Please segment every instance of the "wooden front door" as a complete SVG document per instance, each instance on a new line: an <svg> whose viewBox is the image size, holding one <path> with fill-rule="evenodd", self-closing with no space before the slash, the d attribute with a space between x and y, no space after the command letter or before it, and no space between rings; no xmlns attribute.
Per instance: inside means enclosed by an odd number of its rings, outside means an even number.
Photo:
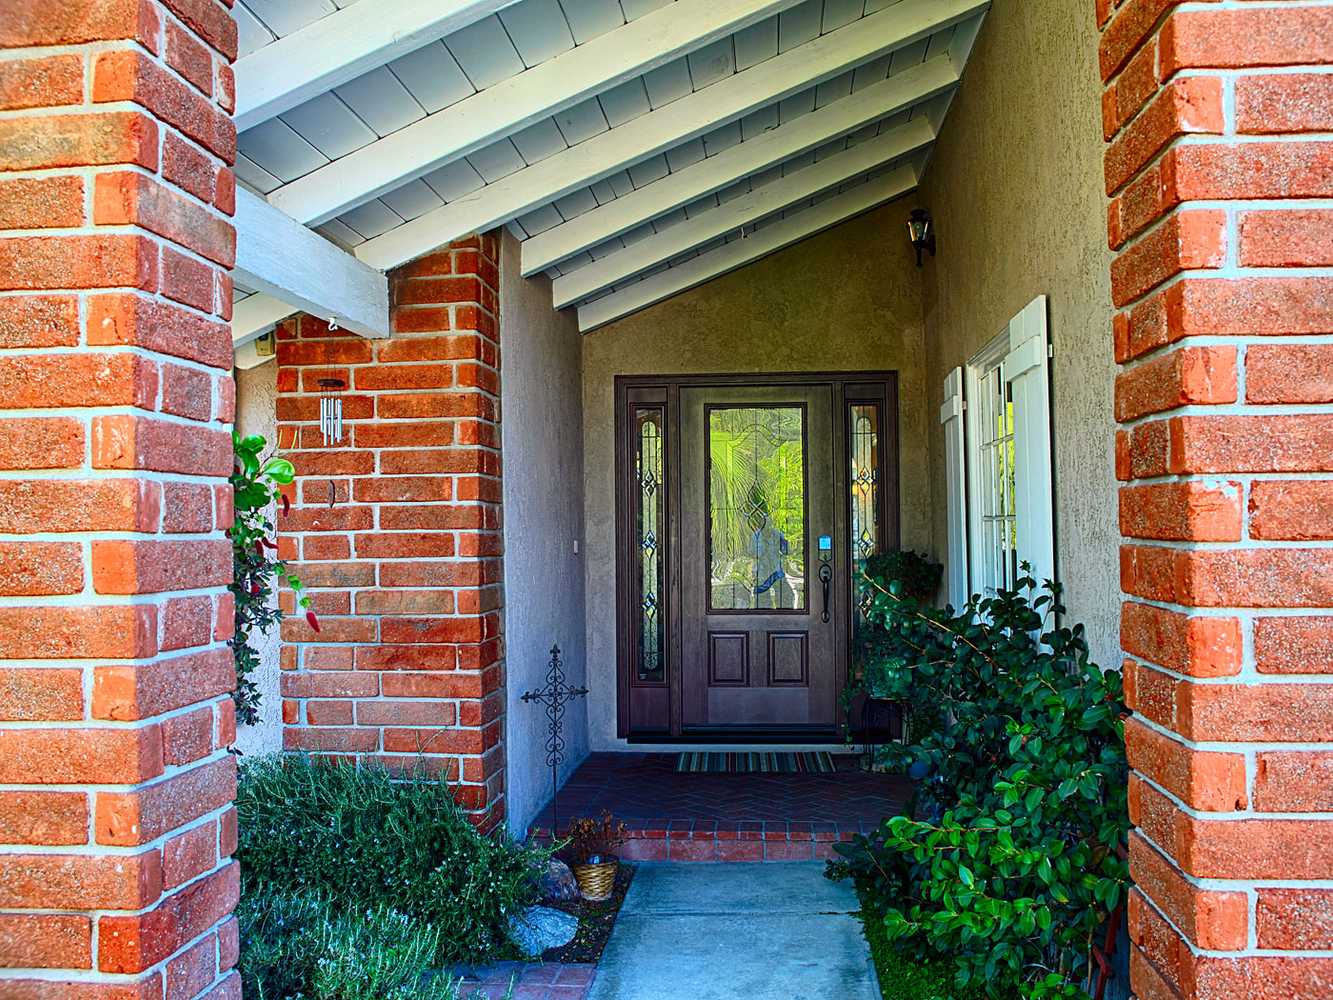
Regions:
<svg viewBox="0 0 1333 1000"><path fill-rule="evenodd" d="M681 426L682 726L691 731L752 729L791 731L835 726L835 650L845 638L845 622L834 580L843 578L846 545L834 546L834 428L830 385L712 386L682 388L680 395Z"/></svg>
<svg viewBox="0 0 1333 1000"><path fill-rule="evenodd" d="M617 585L618 733L643 742L806 742L838 739L854 622L860 602L856 568L868 555L898 547L896 380L892 372L876 375L747 375L617 378Z"/></svg>

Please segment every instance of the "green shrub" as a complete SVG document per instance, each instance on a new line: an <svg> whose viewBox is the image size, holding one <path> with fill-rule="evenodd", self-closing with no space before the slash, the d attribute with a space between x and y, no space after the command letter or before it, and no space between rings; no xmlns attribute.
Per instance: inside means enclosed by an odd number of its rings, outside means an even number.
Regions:
<svg viewBox="0 0 1333 1000"><path fill-rule="evenodd" d="M883 913L864 910L857 915L863 923L863 929L876 970L882 1000L982 1000L984 992L977 986L960 989L954 985L954 969L952 963L940 958L924 960L907 956L886 935Z"/></svg>
<svg viewBox="0 0 1333 1000"><path fill-rule="evenodd" d="M318 894L337 909L355 913L386 907L439 930L437 964L491 959L505 950L507 917L536 900L533 868L544 860L548 852L517 845L502 834L481 835L455 804L445 781L418 776L405 780L381 768L320 763L298 756L269 756L243 762L237 799L240 834L237 856L241 864L243 894L288 895Z"/></svg>
<svg viewBox="0 0 1333 1000"><path fill-rule="evenodd" d="M984 983L991 996L1081 996L1095 934L1124 898L1129 874L1121 853L1127 839L1127 773L1121 717L1124 710L1120 674L1090 664L1082 628L1045 628L1044 616L1061 612L1054 587L1037 597L1033 580L1024 577L1015 591L972 602L960 612L928 608L877 588L870 619L883 627L883 645L865 667L874 691L907 704L913 713L912 742L883 748L890 765L921 778L913 815L887 818L876 833L847 844L830 874L853 878L870 907L883 913L885 933L914 958L953 957L959 986Z"/></svg>
<svg viewBox="0 0 1333 1000"><path fill-rule="evenodd" d="M315 894L253 893L243 896L237 909L241 946L239 963L244 995L252 1000L458 1000L458 990L450 977L430 971L442 937L439 929L383 907L362 911L336 911L324 898Z"/></svg>

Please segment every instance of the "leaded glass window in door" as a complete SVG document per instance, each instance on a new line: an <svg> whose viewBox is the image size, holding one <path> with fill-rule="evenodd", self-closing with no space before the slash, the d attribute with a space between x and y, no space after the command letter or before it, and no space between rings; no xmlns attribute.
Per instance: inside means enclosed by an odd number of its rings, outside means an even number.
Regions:
<svg viewBox="0 0 1333 1000"><path fill-rule="evenodd" d="M805 411L799 406L713 408L708 413L710 607L722 611L765 610L803 610L806 606L806 554Z"/></svg>
<svg viewBox="0 0 1333 1000"><path fill-rule="evenodd" d="M664 578L665 506L663 412L662 408L643 408L636 412L636 460L635 470L636 498L635 539L637 543L637 593L639 621L637 651L637 678L645 682L662 682L665 675Z"/></svg>
<svg viewBox="0 0 1333 1000"><path fill-rule="evenodd" d="M880 501L879 408L877 404L855 404L850 405L849 469L850 501L850 545L855 606L862 617L867 613L872 599L871 589L863 574L867 561L880 550L878 509Z"/></svg>

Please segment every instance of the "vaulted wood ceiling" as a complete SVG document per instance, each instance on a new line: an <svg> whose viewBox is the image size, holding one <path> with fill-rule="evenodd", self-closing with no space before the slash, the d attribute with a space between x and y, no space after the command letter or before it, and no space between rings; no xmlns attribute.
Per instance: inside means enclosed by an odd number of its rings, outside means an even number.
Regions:
<svg viewBox="0 0 1333 1000"><path fill-rule="evenodd" d="M254 195L248 215L264 219L264 240L281 246L285 228L310 227L346 252L330 268L360 290L321 307L367 335L383 334L373 319L381 305L374 276L462 236L503 224L522 242L522 272L550 274L555 307L574 307L585 331L685 290L912 190L921 176L989 0L606 0L237 0L242 55L237 63L238 178ZM237 336L251 336L288 303L310 309L312 292L268 253L246 254L243 225L237 286L262 293L238 314Z"/></svg>

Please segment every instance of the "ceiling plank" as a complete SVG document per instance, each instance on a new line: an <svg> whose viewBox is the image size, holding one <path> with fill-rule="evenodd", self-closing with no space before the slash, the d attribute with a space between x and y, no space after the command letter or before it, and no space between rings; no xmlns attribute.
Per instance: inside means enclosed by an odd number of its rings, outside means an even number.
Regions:
<svg viewBox="0 0 1333 1000"><path fill-rule="evenodd" d="M239 59L234 66L236 81L236 124L238 132L253 127L392 60L507 7L516 0L396 0L392 3L357 3L322 18Z"/></svg>
<svg viewBox="0 0 1333 1000"><path fill-rule="evenodd" d="M346 329L368 338L385 338L390 333L387 277L286 215L250 191L238 187L234 222L237 233L237 258L234 274L237 284L290 304L294 311L302 311L333 320Z"/></svg>
<svg viewBox="0 0 1333 1000"><path fill-rule="evenodd" d="M697 286L881 205L914 189L917 183L917 174L911 166L904 167L799 212L787 219L763 227L747 238L735 240L715 250L703 254L683 264L661 272L578 308L579 331L586 332Z"/></svg>
<svg viewBox="0 0 1333 1000"><path fill-rule="evenodd" d="M233 308L231 324L234 350L255 340L275 324L301 310L282 300L263 293L255 293L238 302Z"/></svg>
<svg viewBox="0 0 1333 1000"><path fill-rule="evenodd" d="M606 90L650 71L694 50L794 5L797 0L679 0L487 88L311 172L269 194L269 200L296 219L310 225L320 223L390 189L458 159Z"/></svg>
<svg viewBox="0 0 1333 1000"><path fill-rule="evenodd" d="M559 310L718 238L733 234L773 213L794 206L837 185L851 181L932 142L936 133L925 116L783 176L717 207L677 223L631 245L560 276L552 284L553 305Z"/></svg>
<svg viewBox="0 0 1333 1000"><path fill-rule="evenodd" d="M787 124L740 143L523 241L521 249L522 275L531 276L647 222L733 184L772 165L801 154L939 94L956 85L959 77L948 59L938 58L861 90Z"/></svg>
<svg viewBox="0 0 1333 1000"><path fill-rule="evenodd" d="M441 207L355 248L360 259L384 269L399 265L453 239L493 227L781 99L972 16L985 9L990 0L935 0L897 3L613 129L505 177L456 202ZM684 0L665 8L674 11Z"/></svg>

